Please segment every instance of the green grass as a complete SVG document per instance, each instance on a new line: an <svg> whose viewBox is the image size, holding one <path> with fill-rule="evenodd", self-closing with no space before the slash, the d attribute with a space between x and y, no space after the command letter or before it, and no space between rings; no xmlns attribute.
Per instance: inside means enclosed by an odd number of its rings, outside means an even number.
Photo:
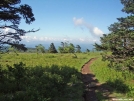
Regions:
<svg viewBox="0 0 134 101"><path fill-rule="evenodd" d="M77 59L73 54L67 53L69 54L58 54L60 53L54 54L38 54L38 55L35 53L19 53L17 56L15 53L5 54L1 55L0 64L1 64L3 69L7 69L7 65L14 66L14 64L18 64L18 63L22 62L26 65L25 67L33 71L35 71L35 75L32 74L32 76L36 78L36 75L40 74L40 68L38 73L37 74L38 67L45 68L46 68L45 73L56 73L55 76L49 77L46 76L46 74L42 74L44 77L50 79L50 80L52 83L51 79L58 80L62 80L58 82L63 82L64 80L65 79L61 77L67 76L66 78L70 78L67 75L68 73L72 72L75 74L70 74L75 77L72 77L74 78L69 80L71 81L66 82L67 86L65 91L70 92L72 92L70 96L77 98L72 101L79 101L80 97L78 98L77 94L78 96L82 95L83 90L80 81L76 78L80 76L78 73L76 76L73 67L74 68L76 69L79 74L81 69L81 68L85 62L86 63L89 59L96 57L98 57L98 59L94 61L90 67L91 71L95 74L96 78L103 84L107 84L110 88L110 86L113 87L113 91L111 92L111 96L119 98L129 98L134 96L134 74L127 71L123 72L121 71L117 71L113 69L108 67L108 61L105 61L105 62L101 60L101 56L99 52L94 53L92 52L91 52L87 54L85 53L79 53L75 55L77 55ZM103 94L101 92L97 91L97 95L100 100L100 101L107 100L103 98ZM66 70L65 71L61 69L66 67ZM72 86L75 82L76 86ZM48 67L52 69L49 70L47 69ZM62 74L57 74L59 72ZM30 93L29 91L26 93ZM38 81L41 82L42 84L42 81ZM37 85L38 87L38 84L34 84ZM60 70L62 70L61 73ZM73 69L68 69L71 68ZM28 81L31 82L33 81ZM45 86L48 87L50 86Z"/></svg>
<svg viewBox="0 0 134 101"><path fill-rule="evenodd" d="M132 72L126 71L116 71L115 69L108 67L108 61L102 61L100 56L96 61L94 61L90 67L91 71L95 74L96 77L99 81L100 82L103 84L105 84L105 83L113 88L113 92L111 92L111 96L112 95L115 97L126 98L134 97L134 76ZM98 93L99 97L101 94Z"/></svg>
<svg viewBox="0 0 134 101"><path fill-rule="evenodd" d="M9 53L11 54L5 54L1 55L0 63L1 65L0 72L2 76L1 75L0 82L0 100L3 101L25 101L55 101L67 101L71 100L76 101L82 101L83 87L83 85L80 78L81 78L81 74L80 72L82 65L86 62L91 58L95 57L100 53L92 53L88 54L82 53L77 54L76 53L77 57L76 59L73 54L46 54L26 53L20 53L17 55L13 53ZM22 62L24 63L19 63Z"/></svg>
<svg viewBox="0 0 134 101"><path fill-rule="evenodd" d="M27 65L26 66L30 67L28 66L32 67L39 66L49 66L53 65L64 66L66 66L64 65L74 67L78 69L79 71L81 68L81 66L91 58L95 57L98 55L95 53L88 54L80 53L76 54L77 56L77 58L73 58L74 55L72 54L38 54L38 55L35 53L20 53L17 55L14 53L9 53L11 54L6 54L5 56L5 54L1 56L0 63L3 67L7 67L5 66L8 65L14 66L12 65L20 62L22 62Z"/></svg>

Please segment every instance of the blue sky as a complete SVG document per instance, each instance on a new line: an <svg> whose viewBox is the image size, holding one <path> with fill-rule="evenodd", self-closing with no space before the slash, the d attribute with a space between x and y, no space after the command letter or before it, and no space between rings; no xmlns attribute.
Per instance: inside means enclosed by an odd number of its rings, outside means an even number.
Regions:
<svg viewBox="0 0 134 101"><path fill-rule="evenodd" d="M117 22L116 18L123 17L127 15L120 10L124 7L123 6L120 2L120 0L37 0L22 0L21 4L27 4L31 6L33 10L33 12L35 16L36 21L34 21L31 25L27 25L22 21L19 28L23 28L27 30L32 29L39 29L41 30L35 33L30 33L23 37L22 36L23 42L32 43L37 43L58 42L62 42L68 41L70 42L79 44L80 43L86 43L93 44L94 42L98 42L99 44L99 37L104 33L109 33L108 29L108 25L109 26L115 22Z"/></svg>

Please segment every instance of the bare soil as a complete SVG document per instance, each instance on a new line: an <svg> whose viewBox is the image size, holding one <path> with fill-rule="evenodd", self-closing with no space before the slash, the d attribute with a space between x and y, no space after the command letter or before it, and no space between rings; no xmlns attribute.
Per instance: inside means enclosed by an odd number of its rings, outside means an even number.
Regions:
<svg viewBox="0 0 134 101"><path fill-rule="evenodd" d="M91 59L86 63L82 66L81 71L82 77L82 81L84 84L84 91L83 95L84 101L101 101L103 98L103 101L112 101L112 98L115 98L111 96L112 89L105 84L103 84L99 83L99 82L95 77L95 76L90 70L90 65L93 64L91 63L97 59L98 58L93 58Z"/></svg>

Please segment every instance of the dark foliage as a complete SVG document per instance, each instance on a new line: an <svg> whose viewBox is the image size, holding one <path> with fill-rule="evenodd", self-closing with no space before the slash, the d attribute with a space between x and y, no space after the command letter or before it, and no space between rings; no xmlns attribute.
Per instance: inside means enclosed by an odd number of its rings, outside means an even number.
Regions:
<svg viewBox="0 0 134 101"><path fill-rule="evenodd" d="M102 38L101 36L101 44L95 44L96 49L100 51L104 51L103 58L103 60L107 60L111 62L110 63L109 66L114 67L119 70L127 70L134 71L134 38L134 1L132 0L121 0L121 2L124 6L122 10L124 12L128 14L130 14L126 17L117 18L118 22L115 23L110 25L110 27L108 28L110 32L109 34L104 34ZM111 54L107 54L108 51L111 51Z"/></svg>
<svg viewBox="0 0 134 101"><path fill-rule="evenodd" d="M32 29L33 30L26 31L23 29L19 28L19 26L21 19L24 19L26 24L31 24L34 20L35 22L34 13L33 15L32 10L30 6L26 4L20 4L21 2L21 0L1 0L0 3L0 19L1 23L0 30L0 51L4 50L3 49L3 46L7 45L11 45L13 47L17 48L19 51L20 49L25 51L26 49L25 45L23 44L19 44L19 43L21 40L21 36L23 36L27 33L32 32L36 32L37 30L36 31Z"/></svg>
<svg viewBox="0 0 134 101"><path fill-rule="evenodd" d="M49 48L49 52L52 53L58 53L54 45L54 43L51 43Z"/></svg>
<svg viewBox="0 0 134 101"><path fill-rule="evenodd" d="M80 45L77 45L76 48L76 50L77 48L76 53L81 53L81 49Z"/></svg>
<svg viewBox="0 0 134 101"><path fill-rule="evenodd" d="M75 68L66 66L59 67L56 65L54 65L50 67L42 67L38 66L33 68L28 67L26 67L22 62L18 64L14 64L14 67L8 66L9 67L5 70L2 69L2 67L0 67L0 101L64 101L74 100L78 101L80 97L76 91L80 86L82 89L81 83L80 85L81 80L77 78L80 78L80 73ZM73 84L77 84L78 85L73 85Z"/></svg>
<svg viewBox="0 0 134 101"><path fill-rule="evenodd" d="M122 80L118 79L117 79L113 81L110 81L110 80L106 82L108 85L114 88L113 90L119 93L126 93L130 91L128 86L125 84L124 83Z"/></svg>

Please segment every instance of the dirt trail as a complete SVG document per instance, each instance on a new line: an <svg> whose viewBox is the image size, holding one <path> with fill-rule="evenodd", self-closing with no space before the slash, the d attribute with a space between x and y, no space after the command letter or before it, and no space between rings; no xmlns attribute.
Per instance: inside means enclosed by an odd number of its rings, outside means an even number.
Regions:
<svg viewBox="0 0 134 101"><path fill-rule="evenodd" d="M100 93L104 95L102 96L105 97L107 99L109 99L108 101L113 101L111 100L110 99L111 99L109 95L111 94L109 92L110 90L106 85L102 84L99 83L97 79L96 79L94 74L90 71L90 67L91 63L97 59L98 58L93 58L91 59L86 63L82 66L81 71L82 77L82 81L84 84L84 88L85 90L83 95L84 99L84 101L100 101L97 99L97 95L96 91L102 92Z"/></svg>
<svg viewBox="0 0 134 101"><path fill-rule="evenodd" d="M82 82L84 83L85 91L83 95L85 101L98 101L95 93L95 88L90 88L89 90L89 84L92 82L96 82L97 83L95 80L95 79L94 75L90 72L89 68L90 64L97 58L93 58L91 59L86 63L82 66L81 70L82 76Z"/></svg>

